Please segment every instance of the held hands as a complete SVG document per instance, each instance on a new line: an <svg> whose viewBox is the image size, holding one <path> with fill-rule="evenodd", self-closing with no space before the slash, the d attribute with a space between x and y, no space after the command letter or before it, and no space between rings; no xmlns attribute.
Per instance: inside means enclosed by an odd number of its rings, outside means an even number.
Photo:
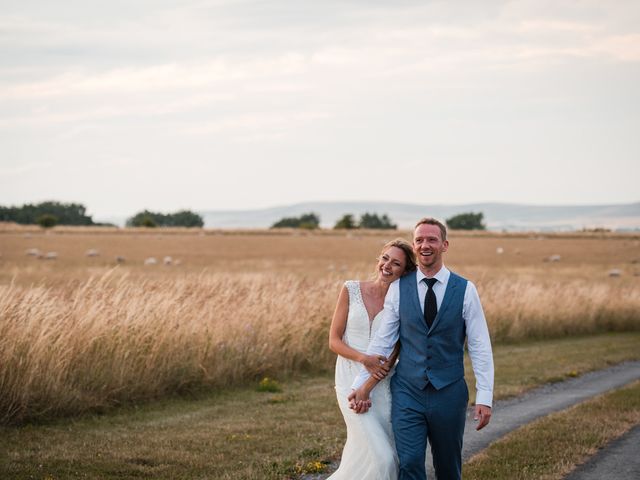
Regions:
<svg viewBox="0 0 640 480"><path fill-rule="evenodd" d="M386 362L387 358L381 355L365 355L361 363L365 366L366 370L377 380L382 380L389 374L390 367L384 364Z"/></svg>
<svg viewBox="0 0 640 480"><path fill-rule="evenodd" d="M476 430L480 430L489 424L492 412L490 407L484 405L476 404L474 411L474 421L479 422L476 426Z"/></svg>
<svg viewBox="0 0 640 480"><path fill-rule="evenodd" d="M356 413L366 413L369 409L371 407L372 403L369 397L370 392L363 387L360 387L359 389L352 391L348 397L349 403L349 407Z"/></svg>

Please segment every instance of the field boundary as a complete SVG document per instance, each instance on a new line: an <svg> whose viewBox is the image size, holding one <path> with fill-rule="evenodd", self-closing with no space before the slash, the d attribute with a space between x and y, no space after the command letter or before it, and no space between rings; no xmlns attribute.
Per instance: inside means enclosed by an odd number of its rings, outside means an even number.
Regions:
<svg viewBox="0 0 640 480"><path fill-rule="evenodd" d="M389 238L397 236L411 238L413 229L340 229L324 228L310 229L288 228L238 228L162 227L147 228L143 227L93 226L78 226L64 225L56 226L46 230L37 225L23 225L4 222L0 222L0 234L74 235L97 234L125 235L129 234L142 235L197 235L207 236L211 235L228 236L246 235L287 236L334 236L338 237L351 236L369 236ZM543 232L539 231L520 231L508 232L488 230L482 231L449 230L448 236L452 238L510 238L515 239L524 238L547 239L607 239L640 240L640 232L594 231Z"/></svg>

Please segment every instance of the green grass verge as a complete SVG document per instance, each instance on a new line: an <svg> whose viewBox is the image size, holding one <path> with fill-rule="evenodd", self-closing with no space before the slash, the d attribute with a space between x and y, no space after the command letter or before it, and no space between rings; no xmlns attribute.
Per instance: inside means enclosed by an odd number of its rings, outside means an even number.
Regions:
<svg viewBox="0 0 640 480"><path fill-rule="evenodd" d="M127 479L131 478L176 479L279 479L296 476L300 472L317 470L340 454L345 436L344 425L336 403L332 375L280 381L282 391L260 392L257 387L223 391L189 398L173 398L135 408L129 407L107 415L55 420L49 423L0 428L0 479ZM496 398L510 396L540 384L565 378L627 360L640 358L640 332L496 346L495 350L496 370Z"/></svg>
<svg viewBox="0 0 640 480"><path fill-rule="evenodd" d="M500 399L515 396L542 384L560 381L625 361L640 358L640 331L620 334L604 334L589 336L571 337L541 341L531 341L513 344L501 344L494 346L495 380L494 397ZM475 398L475 386L469 359L466 357L466 369L471 399Z"/></svg>
<svg viewBox="0 0 640 480"><path fill-rule="evenodd" d="M467 480L560 480L599 449L640 423L640 382L635 382L633 385L598 397L563 411L548 416L524 426L491 445L488 449L471 459L463 468L463 477Z"/></svg>

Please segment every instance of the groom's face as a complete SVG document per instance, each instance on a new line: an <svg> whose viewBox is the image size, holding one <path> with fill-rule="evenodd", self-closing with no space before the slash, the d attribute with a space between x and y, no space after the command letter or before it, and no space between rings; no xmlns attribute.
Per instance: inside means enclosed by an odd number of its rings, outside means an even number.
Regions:
<svg viewBox="0 0 640 480"><path fill-rule="evenodd" d="M413 248L419 265L425 269L431 270L440 268L442 264L442 254L448 250L448 241L443 241L440 229L437 225L422 224L417 226L414 232Z"/></svg>

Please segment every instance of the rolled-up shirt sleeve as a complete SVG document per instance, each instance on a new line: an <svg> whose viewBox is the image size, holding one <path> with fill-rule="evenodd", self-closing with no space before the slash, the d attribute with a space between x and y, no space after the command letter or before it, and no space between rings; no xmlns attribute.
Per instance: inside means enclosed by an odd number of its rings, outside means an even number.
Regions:
<svg viewBox="0 0 640 480"><path fill-rule="evenodd" d="M385 297L383 313L381 319L381 324L372 340L369 343L367 350L367 355L382 355L388 358L391 354L399 338L399 279L391 284ZM352 385L352 389L357 389L366 382L370 375L364 366L361 366L359 372Z"/></svg>
<svg viewBox="0 0 640 480"><path fill-rule="evenodd" d="M491 343L487 324L477 290L474 284L469 281L466 288L463 307L463 317L465 321L467 337L468 350L476 380L476 404L492 406L494 380L494 368Z"/></svg>

